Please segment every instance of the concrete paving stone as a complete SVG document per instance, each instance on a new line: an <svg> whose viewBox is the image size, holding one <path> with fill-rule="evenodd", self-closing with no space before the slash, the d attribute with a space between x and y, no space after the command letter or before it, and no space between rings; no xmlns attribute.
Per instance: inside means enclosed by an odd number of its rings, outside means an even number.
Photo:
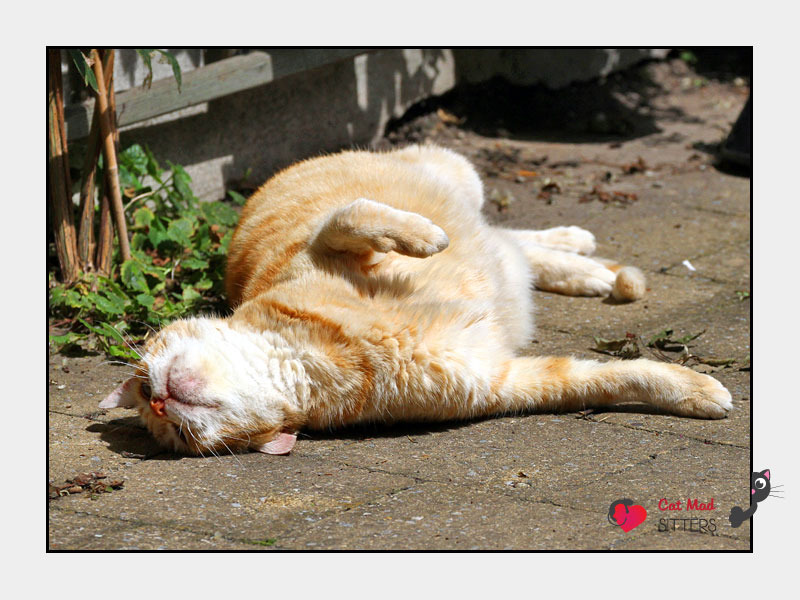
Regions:
<svg viewBox="0 0 800 600"><path fill-rule="evenodd" d="M170 530L185 530L208 536L217 533L227 540L253 540L277 538L289 528L304 527L331 512L343 511L415 483L408 477L350 469L317 457L289 456L271 456L252 453L235 456L228 455L217 458L183 457L168 455L144 461L115 473L115 478L124 478L124 488L100 495L93 501L86 493L63 497L52 501L58 509L135 523L142 523Z"/></svg>
<svg viewBox="0 0 800 600"><path fill-rule="evenodd" d="M297 536L289 536L283 541L288 548L321 550L337 548L351 549L502 550L606 549L623 540L626 535L620 528L609 524L604 512L586 512L552 504L524 501L496 491L472 490L436 482L418 484L396 493L362 505L355 509L325 518Z"/></svg>
<svg viewBox="0 0 800 600"><path fill-rule="evenodd" d="M470 488L490 487L501 490L518 484L544 492L558 490L579 481L587 482L603 478L607 474L650 459L652 455L667 453L686 446L686 442L675 437L619 427L615 428L565 415L549 414L502 418L469 423L426 426L422 425L386 429L384 433L338 449L330 458L340 464L443 483L452 483Z"/></svg>
<svg viewBox="0 0 800 600"><path fill-rule="evenodd" d="M245 542L227 540L220 535L210 535L200 534L189 531L173 530L157 526L127 522L111 517L101 517L66 511L57 508L49 511L49 527L48 550L133 550L256 550L269 547L269 540L253 540Z"/></svg>
<svg viewBox="0 0 800 600"><path fill-rule="evenodd" d="M734 292L717 283L698 280L689 283L679 278L661 274L648 274L648 292L642 300L625 304L618 304L598 298L580 297L569 298L539 291L534 292L535 312L537 328L536 339L541 341L545 330L565 331L584 336L592 343L595 336L610 339L622 337L628 332L649 337L667 328L673 328L674 323L707 307L715 306L721 303L738 301Z"/></svg>
<svg viewBox="0 0 800 600"><path fill-rule="evenodd" d="M108 422L125 413L118 411L110 411L99 409L98 404L132 373L132 368L115 364L109 364L109 359L99 355L75 357L66 357L59 355L50 356L49 373L48 406L50 410L77 416L89 416L96 420Z"/></svg>
<svg viewBox="0 0 800 600"><path fill-rule="evenodd" d="M695 257L690 262L696 271L692 272L683 265L674 265L666 270L667 274L690 280L707 278L722 283L731 285L735 288L733 292L750 292L751 282L750 263L751 257L749 243L735 243L709 254ZM738 300L738 295L733 296Z"/></svg>
<svg viewBox="0 0 800 600"><path fill-rule="evenodd" d="M587 510L606 510L615 499L629 498L646 509L648 516L644 525L652 531L658 532L659 519L687 519L694 518L715 519L716 533L733 539L749 541L750 529L748 522L735 529L729 523L728 516L733 506L749 507L749 485L750 477L749 450L732 447L705 444L690 440L686 448L633 466L587 485L575 485L547 495L547 499L558 504L567 503L573 508ZM687 503L689 499L707 503L714 502L714 510L688 510ZM659 502L663 499L668 503L680 502L680 508L671 509L666 505L660 509Z"/></svg>
<svg viewBox="0 0 800 600"><path fill-rule="evenodd" d="M110 425L90 420L80 417L50 412L48 416L48 480L56 485L63 483L65 479L72 478L80 473L98 471L111 475L121 472L139 462L142 457L159 454L163 452L145 430L130 424ZM107 434L113 436L114 442L110 445L102 438ZM127 455L120 454L123 450ZM122 451L116 450L118 446Z"/></svg>

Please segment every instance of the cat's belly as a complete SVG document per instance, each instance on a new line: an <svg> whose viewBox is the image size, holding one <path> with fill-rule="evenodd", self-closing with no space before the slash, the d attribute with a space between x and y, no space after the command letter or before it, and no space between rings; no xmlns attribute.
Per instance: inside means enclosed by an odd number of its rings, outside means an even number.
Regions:
<svg viewBox="0 0 800 600"><path fill-rule="evenodd" d="M531 268L528 261L516 240L501 229L479 224L469 236L457 230L445 252L424 259L411 258L391 253L383 258L374 273L386 277L408 277L414 291L405 301L410 304L441 305L457 305L461 311L487 315L496 326L492 328L498 332L497 344L514 351L530 342L534 328Z"/></svg>

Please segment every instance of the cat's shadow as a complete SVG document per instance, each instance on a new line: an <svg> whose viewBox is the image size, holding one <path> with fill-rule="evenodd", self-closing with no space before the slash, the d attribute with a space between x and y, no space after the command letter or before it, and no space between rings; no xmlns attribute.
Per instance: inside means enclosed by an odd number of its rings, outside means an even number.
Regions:
<svg viewBox="0 0 800 600"><path fill-rule="evenodd" d="M365 424L349 426L332 430L316 430L302 431L299 435L299 439L306 439L312 441L330 441L334 440L357 441L379 438L396 438L422 436L429 434L457 430L482 421L497 420L496 418L485 418L460 421L428 422L389 424Z"/></svg>
<svg viewBox="0 0 800 600"><path fill-rule="evenodd" d="M316 430L300 431L299 440L316 441L362 441L370 439L388 439L408 437L423 437L430 434L457 430L487 421L499 422L506 418L528 418L560 416L566 418L580 418L579 413L544 413L540 414L521 414L498 418L492 417L453 421L386 424L365 424L345 427L332 430ZM161 447L141 423L138 417L131 416L114 419L108 422L94 422L85 429L90 433L100 433L100 439L107 444L109 450L126 458L152 460L179 460L197 458L168 451ZM646 404L630 403L592 411L591 416L596 417L606 413L623 413L633 415L669 415L655 407Z"/></svg>
<svg viewBox="0 0 800 600"><path fill-rule="evenodd" d="M132 416L113 419L108 422L95 422L87 427L86 431L100 434L100 439L107 444L109 450L126 458L154 460L179 460L191 457L164 450L141 423L138 417Z"/></svg>
<svg viewBox="0 0 800 600"><path fill-rule="evenodd" d="M495 416L454 421L387 424L365 424L324 431L316 430L304 431L299 434L299 439L326 441L337 440L362 441L367 439L384 438L421 437L427 434L453 431L485 422L500 422L504 419L545 418L549 419L554 417L582 419L581 413L571 412L569 413L526 413L512 414L499 418ZM605 408L594 408L590 414L594 417L606 414L651 415L671 417L669 413L647 404L641 403L627 403Z"/></svg>

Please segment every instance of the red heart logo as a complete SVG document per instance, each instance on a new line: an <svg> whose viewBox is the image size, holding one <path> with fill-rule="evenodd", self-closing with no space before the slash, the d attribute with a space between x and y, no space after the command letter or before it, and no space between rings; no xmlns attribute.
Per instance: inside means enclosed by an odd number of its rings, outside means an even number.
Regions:
<svg viewBox="0 0 800 600"><path fill-rule="evenodd" d="M642 523L646 519L647 513L645 509L639 505L632 505L627 507L622 504L618 504L614 513L614 519L621 528L627 533Z"/></svg>

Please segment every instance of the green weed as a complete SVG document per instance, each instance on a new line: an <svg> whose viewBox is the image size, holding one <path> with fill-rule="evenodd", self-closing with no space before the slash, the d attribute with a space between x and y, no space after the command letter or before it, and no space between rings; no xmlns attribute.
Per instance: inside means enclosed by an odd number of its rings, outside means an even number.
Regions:
<svg viewBox="0 0 800 600"><path fill-rule="evenodd" d="M199 202L191 188L191 178L181 166L168 163L168 169L163 169L148 149L135 144L119 154L119 177L127 202L125 212L129 228L132 258L122 263L116 250L110 277L105 277L90 273L68 286L56 282L54 272L49 275L49 311L54 323L67 332L49 337L51 349L55 351L77 346L85 349L99 349L112 356L136 360L138 355L135 345L143 340L149 332L179 318L202 312L225 312L223 274L228 245L239 217L234 204L243 204L245 199L240 194L230 193L233 202Z"/></svg>

